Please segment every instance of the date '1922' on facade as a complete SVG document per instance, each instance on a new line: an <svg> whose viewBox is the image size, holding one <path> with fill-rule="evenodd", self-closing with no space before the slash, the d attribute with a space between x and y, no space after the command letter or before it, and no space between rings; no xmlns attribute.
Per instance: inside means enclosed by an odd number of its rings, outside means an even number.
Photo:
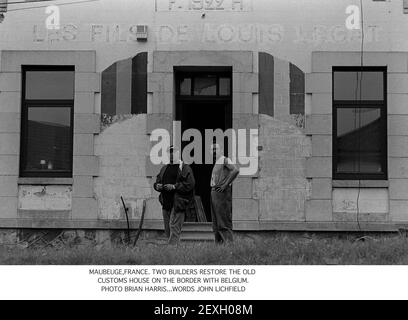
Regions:
<svg viewBox="0 0 408 320"><path fill-rule="evenodd" d="M156 11L216 11L252 11L252 0L156 0Z"/></svg>

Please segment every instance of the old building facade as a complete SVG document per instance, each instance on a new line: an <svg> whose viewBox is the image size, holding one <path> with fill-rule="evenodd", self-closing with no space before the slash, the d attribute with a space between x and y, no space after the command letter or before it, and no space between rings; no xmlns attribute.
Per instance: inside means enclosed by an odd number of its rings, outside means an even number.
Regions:
<svg viewBox="0 0 408 320"><path fill-rule="evenodd" d="M46 11L47 4L28 2L3 6L4 20L0 25L0 226L3 230L34 229L118 230L127 227L120 197L129 205L132 225L137 226L145 204L145 229L162 230L161 211L156 192L151 188L159 169L150 160L152 132L160 127L173 133L175 121L181 121L183 130L207 124L209 129L252 129L258 132L257 173L239 176L233 190L234 228L241 231L299 230L304 231L393 231L408 223L408 38L403 31L408 23L404 1L364 1L364 29L347 29L347 20L359 6L359 1L290 1L232 0L227 1L128 0L124 1L100 0L90 2L62 3ZM201 189L197 190L206 208L206 167L196 165L195 171Z"/></svg>

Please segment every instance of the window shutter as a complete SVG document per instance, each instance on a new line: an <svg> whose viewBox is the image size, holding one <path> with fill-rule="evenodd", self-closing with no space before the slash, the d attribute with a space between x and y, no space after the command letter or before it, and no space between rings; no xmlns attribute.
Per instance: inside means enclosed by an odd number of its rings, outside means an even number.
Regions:
<svg viewBox="0 0 408 320"><path fill-rule="evenodd" d="M300 114L305 115L305 76L304 72L290 62L290 114L296 114L294 115Z"/></svg>
<svg viewBox="0 0 408 320"><path fill-rule="evenodd" d="M147 72L148 56L147 52L142 52L133 58L132 63L132 85L131 114L147 114Z"/></svg>
<svg viewBox="0 0 408 320"><path fill-rule="evenodd" d="M268 115L272 117L274 116L274 57L267 53L260 52L259 55L259 113L262 114Z"/></svg>

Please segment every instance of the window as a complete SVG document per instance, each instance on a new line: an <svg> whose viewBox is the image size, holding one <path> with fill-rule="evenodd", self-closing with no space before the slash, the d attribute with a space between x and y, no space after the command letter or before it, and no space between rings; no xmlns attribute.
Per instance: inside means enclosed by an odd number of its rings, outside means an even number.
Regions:
<svg viewBox="0 0 408 320"><path fill-rule="evenodd" d="M341 180L387 180L387 118L386 95L386 68L378 67L367 67L363 68L357 67L339 67L333 69L333 178Z"/></svg>
<svg viewBox="0 0 408 320"><path fill-rule="evenodd" d="M177 87L177 93L180 98L186 97L190 97L227 98L232 95L232 83L230 73L226 72L202 72L182 72L182 74L178 76Z"/></svg>
<svg viewBox="0 0 408 320"><path fill-rule="evenodd" d="M229 96L231 91L231 80L232 79L228 78L221 77L219 80L219 92L220 96Z"/></svg>
<svg viewBox="0 0 408 320"><path fill-rule="evenodd" d="M195 78L194 81L194 95L197 96L213 96L217 95L217 77L213 75L208 75L204 76L200 76Z"/></svg>
<svg viewBox="0 0 408 320"><path fill-rule="evenodd" d="M192 83L192 79L188 77L189 78L183 78L180 83L180 95L187 95L187 96L191 94Z"/></svg>
<svg viewBox="0 0 408 320"><path fill-rule="evenodd" d="M20 177L72 177L73 133L74 79L74 67L48 67L28 66L23 68L22 134L21 139Z"/></svg>

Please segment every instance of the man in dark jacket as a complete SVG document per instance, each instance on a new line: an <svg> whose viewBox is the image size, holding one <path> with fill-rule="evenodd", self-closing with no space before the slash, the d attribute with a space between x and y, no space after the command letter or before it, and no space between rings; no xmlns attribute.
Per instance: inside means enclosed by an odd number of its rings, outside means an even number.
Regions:
<svg viewBox="0 0 408 320"><path fill-rule="evenodd" d="M179 151L176 147L172 146L168 150L169 153L170 163L162 168L157 177L154 189L160 193L159 199L163 209L163 214L165 233L169 240L169 244L176 244L179 242L183 224L185 220L186 210L191 202L194 198L195 181L192 169L181 161Z"/></svg>

